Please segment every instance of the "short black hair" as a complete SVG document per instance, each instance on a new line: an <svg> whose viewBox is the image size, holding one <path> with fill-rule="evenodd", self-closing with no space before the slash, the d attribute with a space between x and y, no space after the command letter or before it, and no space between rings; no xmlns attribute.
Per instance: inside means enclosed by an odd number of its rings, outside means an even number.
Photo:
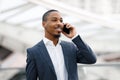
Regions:
<svg viewBox="0 0 120 80"><path fill-rule="evenodd" d="M49 10L43 14L42 21L46 21L48 16L51 12L60 12L57 10L52 9L50 10Z"/></svg>

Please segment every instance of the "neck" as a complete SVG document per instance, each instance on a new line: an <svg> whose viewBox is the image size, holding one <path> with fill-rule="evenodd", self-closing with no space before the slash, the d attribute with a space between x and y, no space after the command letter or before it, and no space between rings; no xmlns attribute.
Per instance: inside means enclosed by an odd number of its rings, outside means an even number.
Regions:
<svg viewBox="0 0 120 80"><path fill-rule="evenodd" d="M52 43L56 46L59 40L59 38L55 38L54 36L49 36L45 35L46 38L54 42Z"/></svg>

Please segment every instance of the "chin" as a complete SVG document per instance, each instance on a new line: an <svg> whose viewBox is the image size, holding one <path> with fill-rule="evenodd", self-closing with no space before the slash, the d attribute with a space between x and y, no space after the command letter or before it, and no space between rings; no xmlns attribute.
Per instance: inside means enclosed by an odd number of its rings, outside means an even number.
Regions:
<svg viewBox="0 0 120 80"><path fill-rule="evenodd" d="M59 33L58 35L54 35L55 38L60 38L61 36Z"/></svg>

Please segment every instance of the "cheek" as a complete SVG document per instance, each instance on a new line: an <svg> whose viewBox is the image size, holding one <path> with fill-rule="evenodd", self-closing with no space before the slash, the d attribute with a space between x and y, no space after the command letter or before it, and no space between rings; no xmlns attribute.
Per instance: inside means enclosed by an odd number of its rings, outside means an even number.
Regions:
<svg viewBox="0 0 120 80"><path fill-rule="evenodd" d="M52 24L50 24L45 27L50 30L54 30L54 25Z"/></svg>
<svg viewBox="0 0 120 80"><path fill-rule="evenodd" d="M45 27L46 30L50 32L54 32L54 27L53 27L49 25Z"/></svg>
<svg viewBox="0 0 120 80"><path fill-rule="evenodd" d="M49 23L46 23L44 27L47 31L50 27Z"/></svg>
<svg viewBox="0 0 120 80"><path fill-rule="evenodd" d="M44 28L48 31L50 32L54 32L55 30L55 24L51 22L48 22L46 23Z"/></svg>

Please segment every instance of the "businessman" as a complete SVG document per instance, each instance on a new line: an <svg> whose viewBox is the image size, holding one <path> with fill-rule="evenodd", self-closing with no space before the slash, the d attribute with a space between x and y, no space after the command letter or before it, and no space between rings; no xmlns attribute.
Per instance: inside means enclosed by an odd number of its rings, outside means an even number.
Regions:
<svg viewBox="0 0 120 80"><path fill-rule="evenodd" d="M84 42L81 38L79 34L78 36L76 33L75 27L68 23L63 23L63 19L60 12L57 10L50 10L46 12L45 12L42 18L42 24L44 28L45 32L45 35L43 39L33 47L27 49L27 58L26 63L27 61L26 70L26 76L27 80L38 80L36 79L43 80L78 80L77 67L77 63L89 64L93 64L96 62L96 58L90 47L86 44ZM72 42L70 42L64 41L59 39L61 35L62 34L71 39ZM66 28L66 30L63 29Z"/></svg>

